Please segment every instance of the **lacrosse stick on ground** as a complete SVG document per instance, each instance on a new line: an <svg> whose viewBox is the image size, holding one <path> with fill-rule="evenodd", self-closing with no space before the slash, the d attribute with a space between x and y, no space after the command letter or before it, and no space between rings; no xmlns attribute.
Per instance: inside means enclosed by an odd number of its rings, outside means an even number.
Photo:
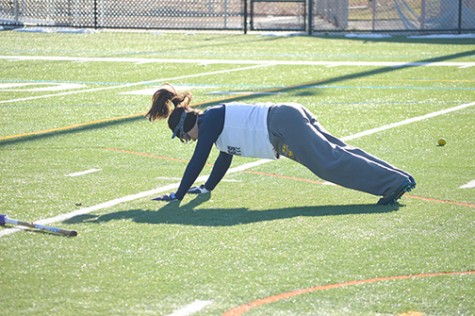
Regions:
<svg viewBox="0 0 475 316"><path fill-rule="evenodd" d="M3 225L2 226L6 224L23 226L36 229L42 231L46 231L52 233L70 237L77 236L77 232L73 230L66 230L54 227L42 225L41 224L31 223L9 218L7 215L1 214L0 215L0 225Z"/></svg>

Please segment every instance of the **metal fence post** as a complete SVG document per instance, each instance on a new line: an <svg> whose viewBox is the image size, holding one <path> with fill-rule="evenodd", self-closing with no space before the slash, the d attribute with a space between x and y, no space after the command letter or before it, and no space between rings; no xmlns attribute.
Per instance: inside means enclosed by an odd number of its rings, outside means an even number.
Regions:
<svg viewBox="0 0 475 316"><path fill-rule="evenodd" d="M94 6L93 10L94 18L94 29L98 30L97 29L97 0L94 0Z"/></svg>
<svg viewBox="0 0 475 316"><path fill-rule="evenodd" d="M377 6L376 1L378 0L370 0L372 4L372 31L375 31L376 25L376 14Z"/></svg>
<svg viewBox="0 0 475 316"><path fill-rule="evenodd" d="M19 5L18 1L20 0L16 0L14 3L14 11L15 21L15 25L18 25L19 23Z"/></svg>
<svg viewBox="0 0 475 316"><path fill-rule="evenodd" d="M461 34L462 32L462 0L459 0L459 4L458 17L458 34Z"/></svg>
<svg viewBox="0 0 475 316"><path fill-rule="evenodd" d="M244 4L243 12L244 14L243 13L244 19L244 34L247 34L248 17L248 13L247 2L249 0L243 0Z"/></svg>
<svg viewBox="0 0 475 316"><path fill-rule="evenodd" d="M228 10L228 0L224 0L224 26L225 30L227 28L227 24Z"/></svg>
<svg viewBox="0 0 475 316"><path fill-rule="evenodd" d="M307 24L308 30L308 35L312 35L313 31L313 0L309 0L307 1L308 11L308 20Z"/></svg>
<svg viewBox="0 0 475 316"><path fill-rule="evenodd" d="M425 29L426 11L426 0L422 0L421 9L421 16L420 29L423 30Z"/></svg>

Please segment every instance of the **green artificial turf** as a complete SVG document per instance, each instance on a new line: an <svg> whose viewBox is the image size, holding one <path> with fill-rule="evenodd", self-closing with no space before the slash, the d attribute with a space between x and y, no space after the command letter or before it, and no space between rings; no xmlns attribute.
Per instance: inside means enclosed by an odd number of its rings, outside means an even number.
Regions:
<svg viewBox="0 0 475 316"><path fill-rule="evenodd" d="M36 34L2 31L0 35L0 213L19 220L34 221L70 214L52 225L78 231L78 236L71 239L30 230L0 236L0 299L3 315L168 315L198 300L209 303L195 315L218 315L253 301L261 302L245 315L412 315L474 315L473 291L475 287L475 199L474 188L459 188L475 179L473 134L475 68L463 64L439 65L446 62L475 63L474 41L394 38L375 40L349 39L342 37L273 37L260 35L103 32L88 34ZM151 94L129 94L140 90L153 89L167 81L192 91L195 104L201 109L222 102L298 102L308 107L331 133L415 175L418 187L395 206L375 206L379 197L327 184L302 166L284 158L228 174L211 195L185 197L181 203L163 203L149 200L163 193L135 195L168 186L177 187L194 147L170 139L171 133L165 122L149 123L143 116L150 104ZM376 278L386 278L380 281L311 291L287 298L282 293ZM356 65L360 62L435 63L427 66ZM80 84L81 88L57 91L34 90L60 84ZM34 57L100 58L96 60L29 60ZM214 149L201 175L208 176L218 152ZM259 160L235 157L232 168ZM464 108L432 117L423 116L466 104ZM387 128L353 139L353 135L381 127ZM69 174L93 169L99 170L76 178ZM318 61L336 63L332 66L301 63ZM446 146L436 146L440 137L447 139ZM420 119L390 128L389 126L415 118ZM30 84L13 88L1 87L7 84ZM278 296L274 302L262 301L269 296ZM443 272L455 272L447 275L432 275ZM344 66L338 62L355 62Z"/></svg>

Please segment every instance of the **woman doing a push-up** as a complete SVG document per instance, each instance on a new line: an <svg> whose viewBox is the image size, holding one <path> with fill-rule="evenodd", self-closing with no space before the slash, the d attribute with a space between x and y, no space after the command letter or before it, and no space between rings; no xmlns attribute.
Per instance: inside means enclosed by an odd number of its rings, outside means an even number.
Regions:
<svg viewBox="0 0 475 316"><path fill-rule="evenodd" d="M187 166L177 192L160 196L154 199L165 201L182 200L186 193L202 194L212 191L225 175L231 164L234 155L278 160L281 155L287 157L305 166L322 179L345 187L380 196L378 203L382 205L394 204L402 195L415 187L416 182L410 174L358 148L348 145L325 130L312 113L303 106L295 103L258 103L254 104L234 103L226 103L211 107L202 112L190 108L192 97L191 92L178 92L171 84L164 84L153 95L151 108L145 116L151 121L168 118L168 125L172 132L172 138L178 137L182 142L197 141L194 152ZM204 185L191 187L202 171L214 144L220 152L209 177Z"/></svg>

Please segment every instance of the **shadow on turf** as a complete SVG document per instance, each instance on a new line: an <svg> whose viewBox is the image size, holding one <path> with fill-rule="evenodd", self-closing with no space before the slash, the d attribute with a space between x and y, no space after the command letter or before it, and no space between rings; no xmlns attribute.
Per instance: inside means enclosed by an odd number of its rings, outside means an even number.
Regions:
<svg viewBox="0 0 475 316"><path fill-rule="evenodd" d="M260 97L265 95L270 92L275 93L290 93L289 97L296 96L308 96L317 95L316 91L306 89L313 89L317 87L344 81L350 80L403 70L411 68L421 67L426 63L431 63L442 62L460 58L470 57L475 55L475 50L472 50L453 54L435 57L413 62L409 62L396 67L383 67L344 75L326 79L320 79L293 86L283 87L261 91L259 94L251 93L247 95L239 95L202 103L196 106L202 110L209 106L225 102L253 100L253 102ZM108 127L114 125L144 120L144 113L137 114L125 117L119 117L96 123L92 122L87 123L78 127L73 125L65 128L39 132L36 134L31 134L19 135L16 137L5 139L0 139L0 148L4 146L24 142L38 140L54 136L68 135L68 134Z"/></svg>
<svg viewBox="0 0 475 316"><path fill-rule="evenodd" d="M367 214L381 214L396 211L401 205L385 206L380 206L372 204L340 205L314 206L269 209L267 210L250 210L246 208L233 208L229 209L209 208L205 208L195 209L200 205L210 199L210 194L203 196L199 196L194 199L185 205L181 205L176 202L169 203L156 210L150 210L136 209L120 211L97 216L92 214L87 214L76 216L64 222L68 224L87 223L98 223L107 222L115 220L131 220L137 223L158 224L173 224L199 226L231 226L299 217L310 217Z"/></svg>

